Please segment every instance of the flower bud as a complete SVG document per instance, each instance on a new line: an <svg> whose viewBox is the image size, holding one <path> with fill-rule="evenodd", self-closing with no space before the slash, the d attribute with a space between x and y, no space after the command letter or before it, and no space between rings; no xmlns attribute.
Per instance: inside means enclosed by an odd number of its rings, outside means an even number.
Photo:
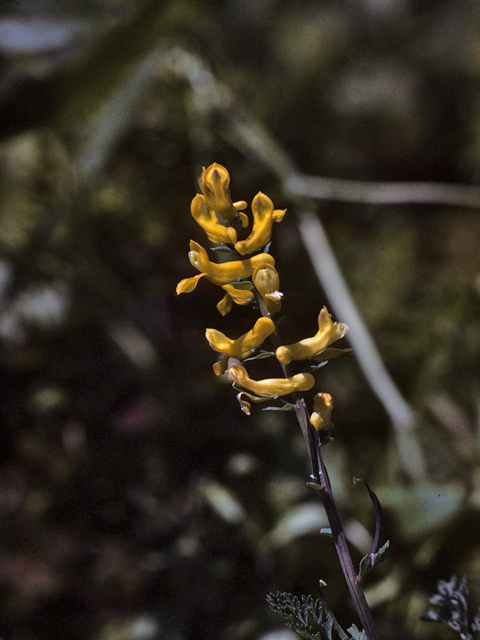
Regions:
<svg viewBox="0 0 480 640"><path fill-rule="evenodd" d="M331 422L331 415L333 408L332 398L330 394L326 393L317 393L314 399L314 411L310 417L310 423L312 424L316 431L323 431Z"/></svg>
<svg viewBox="0 0 480 640"><path fill-rule="evenodd" d="M268 312L273 315L279 311L281 307L281 299L283 295L279 290L279 276L274 266L265 262L261 262L255 269L252 276L252 281L262 298Z"/></svg>
<svg viewBox="0 0 480 640"><path fill-rule="evenodd" d="M212 163L207 169L203 168L203 171L199 179L200 187L209 207L220 214L228 223L233 224L236 214L236 210L233 205L230 194L230 177L226 168L217 163Z"/></svg>

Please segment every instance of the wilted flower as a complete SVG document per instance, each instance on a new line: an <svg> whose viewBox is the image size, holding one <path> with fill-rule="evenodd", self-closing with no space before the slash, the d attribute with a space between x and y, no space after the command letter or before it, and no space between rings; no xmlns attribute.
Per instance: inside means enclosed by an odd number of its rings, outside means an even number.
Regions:
<svg viewBox="0 0 480 640"><path fill-rule="evenodd" d="M273 222L275 221L280 222L284 217L286 210L274 210L273 203L271 199L260 191L255 197L252 203L253 225L250 235L244 240L235 243L235 248L238 253L245 255L253 252L263 247L269 242L271 238Z"/></svg>
<svg viewBox="0 0 480 640"><path fill-rule="evenodd" d="M319 329L316 335L291 345L283 346L279 347L276 352L277 359L283 364L287 365L293 360L301 360L318 355L332 343L344 336L349 329L345 324L333 322L326 308L324 306L319 315L318 320Z"/></svg>
<svg viewBox="0 0 480 640"><path fill-rule="evenodd" d="M218 217L216 211L208 206L204 196L197 194L192 201L191 206L191 212L193 217L206 233L210 242L214 244L230 243L234 244L237 239L237 234L234 228L223 224Z"/></svg>
<svg viewBox="0 0 480 640"><path fill-rule="evenodd" d="M283 295L279 290L279 276L274 266L265 262L261 262L255 269L252 275L252 281L262 298L268 312L272 315L278 312L281 307L281 299Z"/></svg>
<svg viewBox="0 0 480 640"><path fill-rule="evenodd" d="M331 415L333 408L332 398L330 394L326 393L316 393L314 400L314 411L310 417L310 422L316 431L322 431L331 424Z"/></svg>
<svg viewBox="0 0 480 640"><path fill-rule="evenodd" d="M299 391L305 391L311 389L315 383L315 379L310 373L300 373L288 378L274 378L257 381L250 378L245 368L239 364L231 363L228 370L228 377L234 386L240 387L249 391L257 396L273 398L285 395Z"/></svg>

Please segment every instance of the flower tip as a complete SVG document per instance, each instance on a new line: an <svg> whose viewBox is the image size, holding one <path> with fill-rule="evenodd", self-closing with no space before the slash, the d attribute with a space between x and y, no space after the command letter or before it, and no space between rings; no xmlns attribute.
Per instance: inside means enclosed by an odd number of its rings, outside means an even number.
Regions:
<svg viewBox="0 0 480 640"><path fill-rule="evenodd" d="M291 356L290 351L287 347L283 346L281 346L277 348L276 353L277 360L281 363L285 365L291 364L290 363L292 359Z"/></svg>

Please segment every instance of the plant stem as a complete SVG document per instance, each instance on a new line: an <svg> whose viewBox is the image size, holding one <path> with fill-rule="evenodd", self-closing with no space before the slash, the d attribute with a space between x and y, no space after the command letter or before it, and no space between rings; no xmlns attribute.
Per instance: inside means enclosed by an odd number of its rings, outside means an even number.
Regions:
<svg viewBox="0 0 480 640"><path fill-rule="evenodd" d="M318 438L314 450L316 458L311 460L314 480L317 484L322 486L320 493L332 532L333 539L343 573L357 612L369 640L381 640L362 588L357 582L356 578L357 574L350 554L342 524L335 503L328 474L321 453L321 444ZM302 397L301 401L297 400L295 405L297 418L304 433L303 425L308 424L305 404ZM309 434L314 437L313 431L309 427ZM306 447L311 451L310 445Z"/></svg>
<svg viewBox="0 0 480 640"><path fill-rule="evenodd" d="M357 573L354 567L341 521L335 503L327 471L321 453L321 442L309 422L306 405L303 397L298 393L293 395L295 402L295 413L305 440L312 468L312 477L317 484L322 486L320 493L327 516L329 521L336 550L343 573L361 623L369 640L381 640L361 585L356 582ZM262 316L271 317L267 310L259 293L255 292ZM282 343L276 331L270 336L276 349ZM289 367L281 364L284 375L289 378Z"/></svg>

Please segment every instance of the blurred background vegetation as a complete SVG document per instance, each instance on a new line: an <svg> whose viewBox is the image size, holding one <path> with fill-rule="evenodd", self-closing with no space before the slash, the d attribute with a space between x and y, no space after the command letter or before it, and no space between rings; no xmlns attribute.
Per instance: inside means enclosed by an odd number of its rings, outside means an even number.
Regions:
<svg viewBox="0 0 480 640"><path fill-rule="evenodd" d="M289 196L275 172L236 134L248 117L262 124L301 172L330 178L475 183L480 179L480 6L470 0L218 0L208 3L195 0L8 0L0 5L0 358L2 388L0 467L0 637L5 640L293 640L294 636L266 608L265 593L278 590L316 595L320 577L328 583L324 593L342 623L356 622L330 540L317 535L326 518L315 496L305 485L309 471L299 430L290 414L255 411L250 418L241 413L231 388L212 374L214 355L203 338L206 326L237 336L251 326L251 309L237 308L223 320L215 308L218 290L202 280L194 293L175 298L175 283L194 273L187 260L189 238L204 241L188 211L201 167L215 161L230 169L233 199L250 201L260 188L289 214L275 229L273 248L285 298L282 334L287 343L313 332L320 307L330 304L316 278L296 226L301 202ZM418 418L415 436L427 463L423 474L413 480L399 466L393 425L352 357L332 362L318 374L318 387L334 395L337 438L326 450L334 487L356 559L366 553L374 523L368 494L351 479L364 477L383 501L392 555L367 581L367 591L384 640L452 638L451 630L419 621L438 579L466 573L470 581L473 611L480 605L480 386L480 218L477 208L418 204L371 205L324 201L317 208L348 284L393 379Z"/></svg>

